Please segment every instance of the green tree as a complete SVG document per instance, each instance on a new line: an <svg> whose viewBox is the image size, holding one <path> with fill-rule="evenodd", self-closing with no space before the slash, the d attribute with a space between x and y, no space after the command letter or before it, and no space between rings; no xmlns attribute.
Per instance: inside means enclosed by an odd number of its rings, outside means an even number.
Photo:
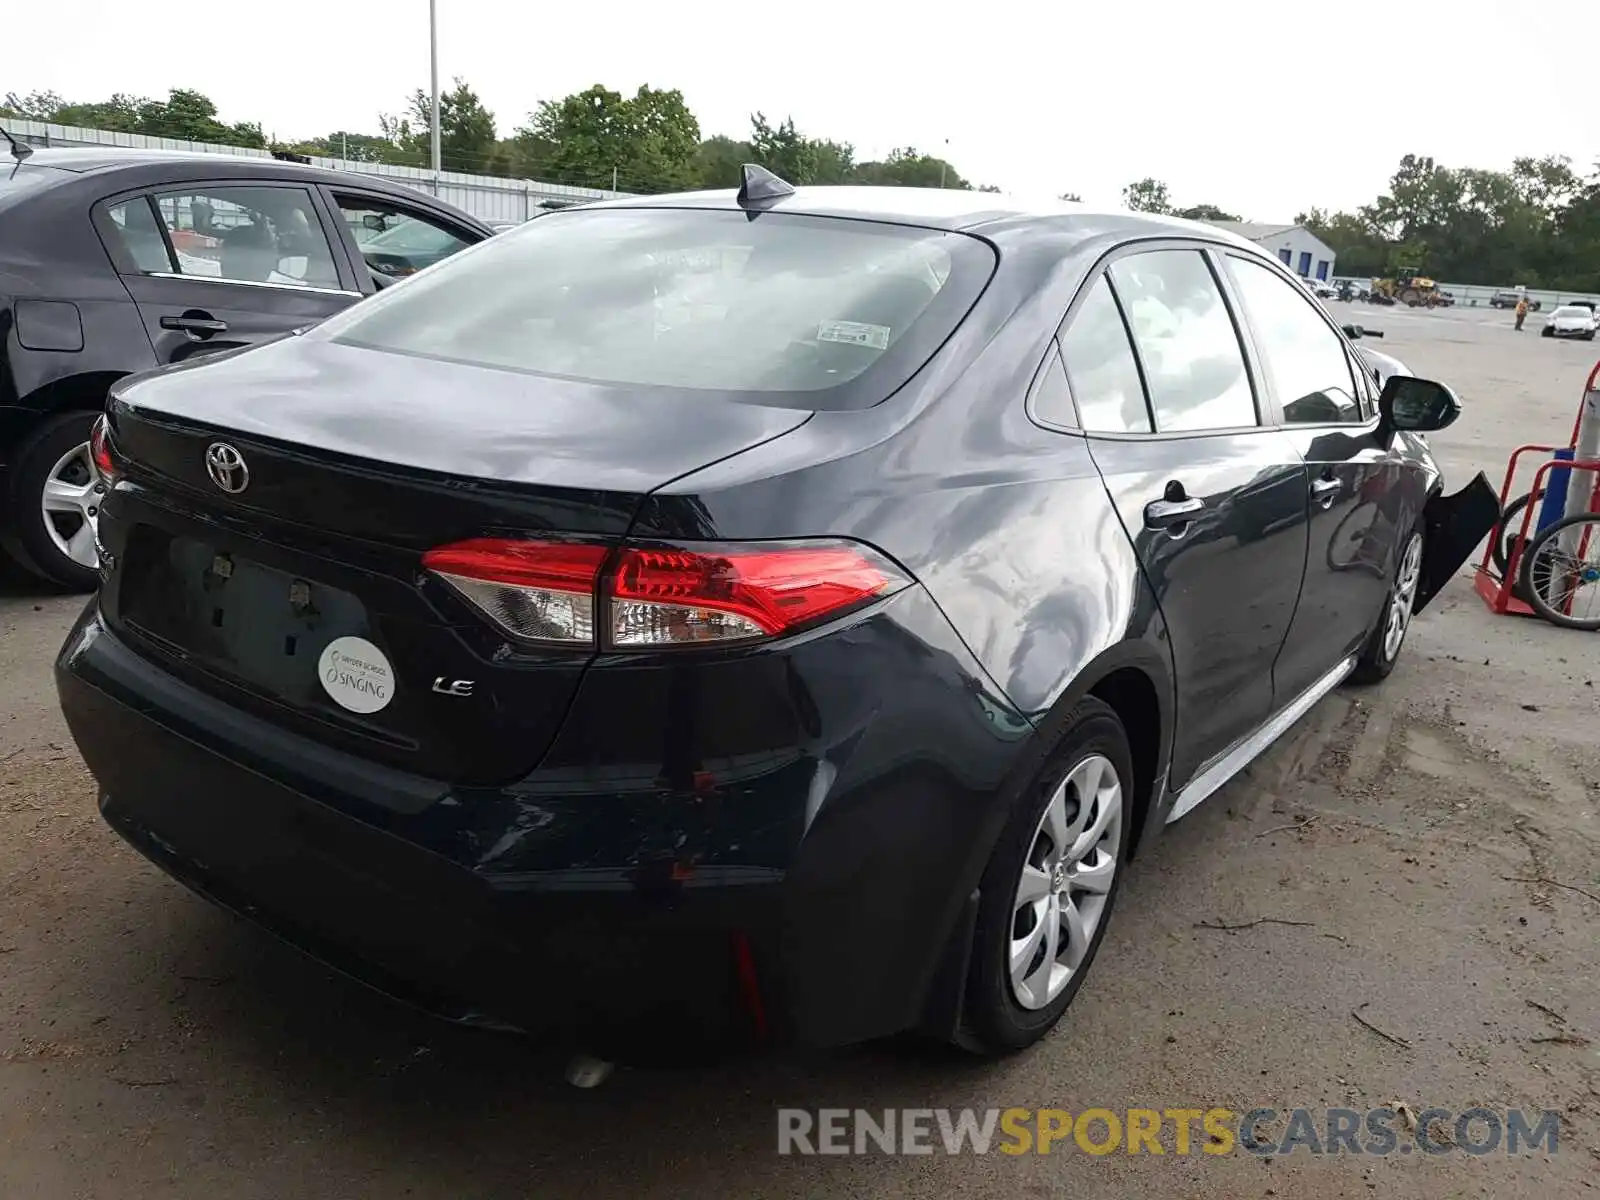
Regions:
<svg viewBox="0 0 1600 1200"><path fill-rule="evenodd" d="M67 101L54 92L36 92L23 97L8 93L2 109L27 119L120 132L134 133L214 144L264 148L267 142L260 125L253 122L229 124L218 119L216 104L203 94L189 89L172 89L166 100L155 100L118 93L103 101L83 103Z"/></svg>
<svg viewBox="0 0 1600 1200"><path fill-rule="evenodd" d="M441 169L473 173L489 173L497 143L494 115L485 106L475 91L458 76L450 89L439 95L440 147ZM406 115L400 118L379 118L388 140L403 152L403 160L418 165L431 164L431 139L432 103L428 93L418 87L408 98Z"/></svg>
<svg viewBox="0 0 1600 1200"><path fill-rule="evenodd" d="M695 176L698 187L714 189L736 188L739 184L741 165L756 160L753 149L748 141L737 141L725 135L716 135L701 142L695 152Z"/></svg>
<svg viewBox="0 0 1600 1200"><path fill-rule="evenodd" d="M300 153L364 163L380 163L394 161L396 146L383 136L346 131L336 131L323 136L292 144L289 148Z"/></svg>
<svg viewBox="0 0 1600 1200"><path fill-rule="evenodd" d="M763 113L757 112L751 116L751 134L749 143L756 162L792 184L800 185L812 183L821 165L821 154L817 144L797 131L792 118L786 118L776 127L772 126Z"/></svg>
<svg viewBox="0 0 1600 1200"><path fill-rule="evenodd" d="M1174 214L1180 217L1192 220L1237 222L1241 220L1240 216L1225 211L1215 205L1201 204L1179 210Z"/></svg>
<svg viewBox="0 0 1600 1200"><path fill-rule="evenodd" d="M1169 191L1166 184L1152 177L1147 177L1127 185L1123 190L1123 200L1127 207L1135 211L1157 214L1166 214L1172 212Z"/></svg>
<svg viewBox="0 0 1600 1200"><path fill-rule="evenodd" d="M0 116L44 122L55 121L57 113L66 106L66 102L59 94L49 91L37 91L24 95L13 92L7 93L0 103Z"/></svg>
<svg viewBox="0 0 1600 1200"><path fill-rule="evenodd" d="M973 185L968 181L947 161L935 156L924 154L910 146L892 151L884 161L861 163L854 174L857 182L910 187L926 187L971 190Z"/></svg>
<svg viewBox="0 0 1600 1200"><path fill-rule="evenodd" d="M615 182L619 190L646 192L692 186L700 179L699 125L679 91L641 87L631 99L598 84L560 100L543 102L518 132L517 142L525 151L525 161L541 160L553 181L608 189Z"/></svg>

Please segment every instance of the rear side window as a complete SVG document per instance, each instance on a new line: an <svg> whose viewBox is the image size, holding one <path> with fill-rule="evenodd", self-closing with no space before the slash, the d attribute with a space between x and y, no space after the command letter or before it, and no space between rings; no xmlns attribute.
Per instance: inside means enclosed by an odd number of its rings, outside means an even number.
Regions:
<svg viewBox="0 0 1600 1200"><path fill-rule="evenodd" d="M964 234L872 222L784 214L646 208L583 210L545 215L459 255L319 327L316 336L380 350L638 389L664 388L791 397L802 407L864 407L882 400L921 366L963 319L995 268L989 244Z"/></svg>
<svg viewBox="0 0 1600 1200"><path fill-rule="evenodd" d="M1207 260L1198 250L1162 250L1134 255L1114 262L1109 272L1128 321L1144 373L1158 432L1195 431L1256 426L1257 416L1252 388L1235 327Z"/></svg>
<svg viewBox="0 0 1600 1200"><path fill-rule="evenodd" d="M1139 371L1118 304L1105 277L1100 276L1061 338L1062 351L1081 429L1087 432L1128 433L1150 433L1151 423Z"/></svg>
<svg viewBox="0 0 1600 1200"><path fill-rule="evenodd" d="M111 206L105 211L110 223L110 232L119 240L138 271L144 273L169 272L173 270L173 264L167 250L167 245L147 199L141 196Z"/></svg>

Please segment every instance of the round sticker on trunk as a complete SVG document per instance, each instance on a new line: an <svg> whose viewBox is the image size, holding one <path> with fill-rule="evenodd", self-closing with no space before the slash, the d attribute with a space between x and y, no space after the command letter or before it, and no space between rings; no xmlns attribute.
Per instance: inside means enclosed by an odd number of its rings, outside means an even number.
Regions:
<svg viewBox="0 0 1600 1200"><path fill-rule="evenodd" d="M336 638L323 650L318 663L319 679L324 689L337 704L352 712L370 714L381 710L391 702L394 689L394 674L390 663L378 647L365 639L353 636Z"/></svg>

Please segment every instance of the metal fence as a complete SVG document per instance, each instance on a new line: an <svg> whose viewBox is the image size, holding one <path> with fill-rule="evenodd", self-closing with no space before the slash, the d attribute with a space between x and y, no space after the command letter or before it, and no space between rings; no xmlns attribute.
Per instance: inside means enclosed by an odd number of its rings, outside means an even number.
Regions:
<svg viewBox="0 0 1600 1200"><path fill-rule="evenodd" d="M629 193L518 179L443 171L436 176L428 169L313 156L313 165L381 178L433 195L485 221L522 221L539 213L543 202L571 203L619 197ZM37 146L114 146L267 158L270 151L29 121L7 120L4 127L21 140Z"/></svg>
<svg viewBox="0 0 1600 1200"><path fill-rule="evenodd" d="M1511 287L1498 287L1458 284L1439 281L1439 288L1452 294L1457 306L1474 307L1489 307L1490 298L1496 294L1512 291ZM1600 306L1600 293L1567 292L1529 288L1526 293L1529 299L1540 303L1542 312L1547 312L1556 307L1579 300L1593 302ZM1347 279L1358 289L1370 287L1371 278L1338 276L1331 281L1336 286Z"/></svg>

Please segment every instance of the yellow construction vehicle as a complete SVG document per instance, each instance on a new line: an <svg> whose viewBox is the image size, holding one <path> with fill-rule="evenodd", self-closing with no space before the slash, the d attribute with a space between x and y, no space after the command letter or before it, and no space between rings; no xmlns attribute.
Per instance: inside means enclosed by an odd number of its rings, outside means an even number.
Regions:
<svg viewBox="0 0 1600 1200"><path fill-rule="evenodd" d="M1436 281L1418 273L1415 268L1399 268L1390 277L1373 280L1373 292L1412 307L1421 306L1434 307L1440 300Z"/></svg>

